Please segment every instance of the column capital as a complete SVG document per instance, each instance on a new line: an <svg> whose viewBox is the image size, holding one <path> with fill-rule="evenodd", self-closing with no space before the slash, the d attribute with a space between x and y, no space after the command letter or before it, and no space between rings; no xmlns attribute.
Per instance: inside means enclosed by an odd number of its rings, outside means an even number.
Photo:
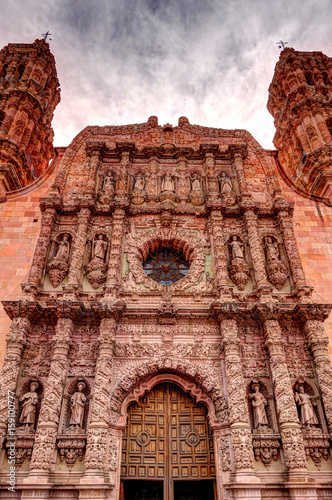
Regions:
<svg viewBox="0 0 332 500"><path fill-rule="evenodd" d="M294 309L294 313L304 324L306 321L315 320L313 321L323 322L327 319L330 313L332 308L332 304L298 304Z"/></svg>

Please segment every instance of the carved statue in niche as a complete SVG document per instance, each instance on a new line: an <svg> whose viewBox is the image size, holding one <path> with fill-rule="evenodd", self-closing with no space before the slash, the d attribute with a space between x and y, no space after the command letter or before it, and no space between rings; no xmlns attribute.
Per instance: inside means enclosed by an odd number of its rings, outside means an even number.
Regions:
<svg viewBox="0 0 332 500"><path fill-rule="evenodd" d="M262 426L268 426L268 421L265 408L267 404L267 402L264 396L260 391L260 386L258 383L254 383L252 386L254 393L249 393L248 397L251 401L253 411L253 415L254 429L258 429Z"/></svg>
<svg viewBox="0 0 332 500"><path fill-rule="evenodd" d="M94 243L92 256L93 260L95 258L102 259L104 262L105 258L107 249L107 243L104 239L103 235L101 233L97 238Z"/></svg>
<svg viewBox="0 0 332 500"><path fill-rule="evenodd" d="M37 390L39 386L38 382L34 381L30 383L30 390L26 393L20 398L20 402L23 403L21 412L19 420L19 423L29 428L33 429L35 424L36 414L36 408L38 403L38 399Z"/></svg>
<svg viewBox="0 0 332 500"><path fill-rule="evenodd" d="M319 423L309 395L305 391L303 385L298 385L298 389L295 393L295 400L300 409L300 418L301 426L304 427L316 426L320 424Z"/></svg>
<svg viewBox="0 0 332 500"><path fill-rule="evenodd" d="M230 258L229 273L231 280L235 283L239 290L244 290L245 287L249 279L250 274L250 270L245 260L244 255L244 246L242 242L238 236L232 236L228 243Z"/></svg>
<svg viewBox="0 0 332 500"><path fill-rule="evenodd" d="M169 191L174 192L175 189L173 177L168 173L163 177L161 185L161 190L162 192Z"/></svg>
<svg viewBox="0 0 332 500"><path fill-rule="evenodd" d="M83 429L83 423L85 408L85 404L87 399L83 392L86 386L85 382L79 381L77 384L77 391L71 396L70 405L71 412L69 424L79 429Z"/></svg>
<svg viewBox="0 0 332 500"><path fill-rule="evenodd" d="M271 236L267 236L264 241L264 245L266 258L266 266L268 279L278 290L282 289L288 277L288 273L286 267L280 259L280 254L277 241Z"/></svg>
<svg viewBox="0 0 332 500"><path fill-rule="evenodd" d="M68 273L69 269L70 242L70 236L67 234L63 234L61 239L57 241L53 241L51 247L50 253L49 262L47 266L47 272L52 285L55 288L59 286Z"/></svg>
<svg viewBox="0 0 332 500"><path fill-rule="evenodd" d="M134 178L134 187L131 193L131 195L132 203L138 205L143 203L145 199L146 194L145 187L145 178L143 175L139 174Z"/></svg>
<svg viewBox="0 0 332 500"><path fill-rule="evenodd" d="M236 200L236 194L235 194L232 182L230 178L226 173L227 172L221 172L221 174L218 180L219 182L219 186L220 196L223 201L225 201L227 206L231 206L235 204Z"/></svg>
<svg viewBox="0 0 332 500"><path fill-rule="evenodd" d="M99 193L98 197L100 202L105 205L109 204L112 200L114 198L115 190L115 178L112 172L109 171L105 176L102 182L102 188Z"/></svg>
<svg viewBox="0 0 332 500"><path fill-rule="evenodd" d="M189 177L191 184L191 190L189 196L191 201L193 205L198 206L202 205L204 202L204 195L202 187L202 182L200 177L196 174L195 174L191 177Z"/></svg>
<svg viewBox="0 0 332 500"><path fill-rule="evenodd" d="M127 270L125 274L125 277L121 280L123 281L123 285L122 286L125 291L133 291L135 288L136 284L134 279L133 274L131 271Z"/></svg>
<svg viewBox="0 0 332 500"><path fill-rule="evenodd" d="M86 275L88 280L94 289L97 289L106 279L108 266L105 261L106 260L108 245L107 241L105 241L103 234L98 234L92 243L91 256L90 261L86 267Z"/></svg>
<svg viewBox="0 0 332 500"><path fill-rule="evenodd" d="M162 178L161 183L161 193L159 197L160 201L164 203L173 203L176 201L175 186L174 178L168 173Z"/></svg>

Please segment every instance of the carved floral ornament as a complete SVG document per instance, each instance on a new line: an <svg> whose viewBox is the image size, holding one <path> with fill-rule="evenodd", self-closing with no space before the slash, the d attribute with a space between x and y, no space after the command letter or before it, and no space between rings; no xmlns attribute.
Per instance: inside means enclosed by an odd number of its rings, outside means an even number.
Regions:
<svg viewBox="0 0 332 500"><path fill-rule="evenodd" d="M197 285L204 270L205 260L204 246L194 233L186 232L167 227L162 227L158 229L152 229L141 234L132 235L131 233L127 236L126 245L127 259L130 271L136 284L143 284L147 289L159 291L163 291L165 287L164 285L155 281L148 277L143 268L143 263L147 258L151 254L162 247L173 248L176 252L181 252L186 260L190 265L188 272L182 279L171 285L173 291L183 291L193 286Z"/></svg>

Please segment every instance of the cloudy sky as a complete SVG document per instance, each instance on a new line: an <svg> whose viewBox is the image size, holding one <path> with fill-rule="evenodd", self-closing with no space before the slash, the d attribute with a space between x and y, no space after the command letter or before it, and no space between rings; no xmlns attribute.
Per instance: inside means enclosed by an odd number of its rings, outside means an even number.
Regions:
<svg viewBox="0 0 332 500"><path fill-rule="evenodd" d="M0 0L0 47L11 43L31 43L48 29L52 34L51 49L56 59L58 75L61 86L61 102L56 109L54 121L55 146L66 146L85 125L121 124L145 122L152 115L158 115L160 125L167 123L176 124L180 116L187 116L191 123L223 128L243 128L249 130L264 147L271 149L274 132L273 121L266 109L268 88L280 52L275 42L281 39L289 42L289 46L301 51L321 51L332 56L331 14L332 0L46 0Z"/></svg>

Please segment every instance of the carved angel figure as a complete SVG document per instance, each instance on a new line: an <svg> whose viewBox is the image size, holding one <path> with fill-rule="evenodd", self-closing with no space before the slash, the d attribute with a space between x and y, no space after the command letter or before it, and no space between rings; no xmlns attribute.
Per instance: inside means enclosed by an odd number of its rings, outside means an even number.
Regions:
<svg viewBox="0 0 332 500"><path fill-rule="evenodd" d="M295 400L297 404L300 408L300 419L302 426L318 425L318 420L315 413L313 406L310 400L310 396L304 391L304 387L300 385L299 392L295 392Z"/></svg>
<svg viewBox="0 0 332 500"><path fill-rule="evenodd" d="M272 260L278 260L279 258L279 252L277 243L273 241L271 237L267 237L265 240L265 245L267 262L271 261Z"/></svg>
<svg viewBox="0 0 332 500"><path fill-rule="evenodd" d="M107 243L104 239L103 235L100 234L95 242L93 247L92 258L98 258L104 260L105 260L106 253L107 249Z"/></svg>
<svg viewBox="0 0 332 500"><path fill-rule="evenodd" d="M220 177L219 180L220 190L220 194L233 192L233 188L231 180L226 174L225 172L222 172Z"/></svg>
<svg viewBox="0 0 332 500"><path fill-rule="evenodd" d="M36 407L38 403L38 396L36 392L38 388L39 384L36 382L30 382L30 391L25 394L20 398L20 402L23 402L21 414L19 420L20 423L29 427L33 427L35 423L36 411Z"/></svg>
<svg viewBox="0 0 332 500"><path fill-rule="evenodd" d="M229 245L230 245L231 251L231 255L232 259L241 258L239 259L244 259L243 247L244 247L243 243L239 240L237 236L233 236L231 241Z"/></svg>
<svg viewBox="0 0 332 500"><path fill-rule="evenodd" d="M71 410L70 425L78 426L79 428L83 428L84 408L85 410L86 397L82 392L86 385L84 382L78 382L77 387L77 391L72 395L71 400Z"/></svg>
<svg viewBox="0 0 332 500"><path fill-rule="evenodd" d="M143 191L145 186L145 177L140 174L135 177L134 188L136 190L138 190Z"/></svg>
<svg viewBox="0 0 332 500"><path fill-rule="evenodd" d="M174 181L170 174L166 174L164 178L162 180L161 188L162 192L167 191L175 192L174 191L175 187L174 185Z"/></svg>
<svg viewBox="0 0 332 500"><path fill-rule="evenodd" d="M70 249L69 236L66 234L64 234L63 238L58 247L58 249L55 258L64 262L68 262Z"/></svg>
<svg viewBox="0 0 332 500"><path fill-rule="evenodd" d="M262 393L260 393L260 388L259 384L253 384L252 388L256 392L248 394L248 396L251 401L253 409L254 427L256 429L261 425L268 425L268 422L265 407L267 405L267 401Z"/></svg>

